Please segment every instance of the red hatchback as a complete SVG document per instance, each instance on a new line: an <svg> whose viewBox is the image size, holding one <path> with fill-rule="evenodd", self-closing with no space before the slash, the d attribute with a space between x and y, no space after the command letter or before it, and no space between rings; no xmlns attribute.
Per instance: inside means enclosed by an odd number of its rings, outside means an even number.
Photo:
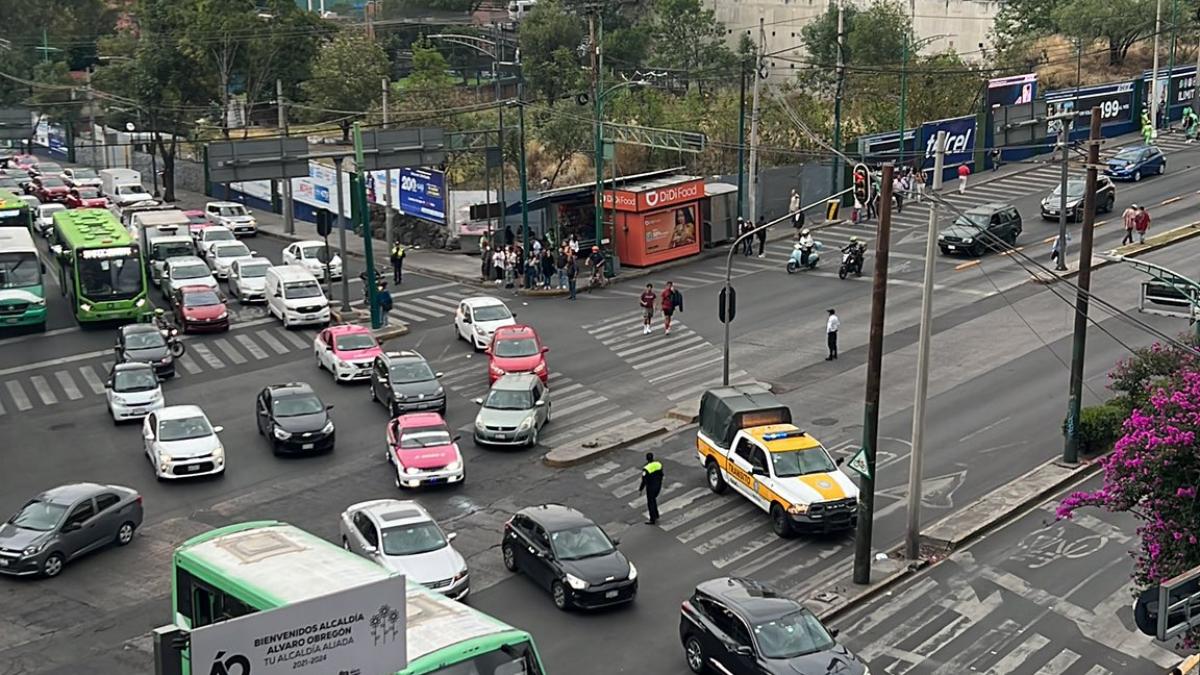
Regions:
<svg viewBox="0 0 1200 675"><path fill-rule="evenodd" d="M63 180L62 178L56 175L40 175L34 179L33 187L31 193L44 203L64 201L69 194L71 189Z"/></svg>
<svg viewBox="0 0 1200 675"><path fill-rule="evenodd" d="M518 324L496 328L490 345L485 351L489 358L488 375L491 384L507 373L523 373L530 372L537 375L545 384L549 375L545 355L550 349L542 344L537 333L531 326Z"/></svg>
<svg viewBox="0 0 1200 675"><path fill-rule="evenodd" d="M107 208L108 204L108 200L99 194L99 188L86 186L71 189L64 201L67 207L72 209L79 208Z"/></svg>
<svg viewBox="0 0 1200 675"><path fill-rule="evenodd" d="M224 296L211 287L191 285L176 289L172 295L172 301L175 319L184 333L196 331L226 331L231 327Z"/></svg>

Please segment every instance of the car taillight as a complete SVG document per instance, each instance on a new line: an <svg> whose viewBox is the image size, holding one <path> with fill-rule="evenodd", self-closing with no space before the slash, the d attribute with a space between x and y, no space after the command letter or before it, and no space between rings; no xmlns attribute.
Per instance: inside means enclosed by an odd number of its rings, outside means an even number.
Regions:
<svg viewBox="0 0 1200 675"><path fill-rule="evenodd" d="M141 495L137 495L135 499L135 500L140 506L143 502L143 498Z"/></svg>

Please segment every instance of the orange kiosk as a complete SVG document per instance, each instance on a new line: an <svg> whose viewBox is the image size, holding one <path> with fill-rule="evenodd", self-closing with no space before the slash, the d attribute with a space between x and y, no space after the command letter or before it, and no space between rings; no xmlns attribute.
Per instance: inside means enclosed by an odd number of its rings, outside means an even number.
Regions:
<svg viewBox="0 0 1200 675"><path fill-rule="evenodd" d="M700 202L705 196L705 186L702 178L691 176L669 176L622 186L621 189L603 192L604 208L614 210L616 250L622 265L644 267L697 254L701 250Z"/></svg>

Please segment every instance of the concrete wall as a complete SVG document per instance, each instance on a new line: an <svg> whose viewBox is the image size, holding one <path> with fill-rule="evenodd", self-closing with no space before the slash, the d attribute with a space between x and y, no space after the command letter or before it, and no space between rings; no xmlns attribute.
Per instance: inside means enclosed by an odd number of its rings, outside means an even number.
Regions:
<svg viewBox="0 0 1200 675"><path fill-rule="evenodd" d="M78 163L101 169L108 167L128 167L141 172L143 186L150 189L154 186L152 172L154 163L148 153L120 148L121 152L111 152L106 165L103 146L94 147L85 143L78 143L76 147L76 156ZM204 193L204 168L202 164L176 156L175 164L175 188ZM161 157L157 163L160 173L162 169Z"/></svg>
<svg viewBox="0 0 1200 675"><path fill-rule="evenodd" d="M756 40L759 18L763 17L766 34L766 53L795 48L780 55L803 58L807 52L801 47L801 28L825 11L829 4L828 0L707 0L717 17L726 27L731 45L735 45L743 32ZM988 34L1001 3L987 0L915 0L914 31L918 40L934 36L943 36L931 41L921 52L928 54L953 49L969 61L978 60L979 42L990 46ZM786 78L789 72L782 68L803 69L805 65L776 60L771 77ZM863 7L867 0L845 0ZM906 9L909 5L901 0Z"/></svg>

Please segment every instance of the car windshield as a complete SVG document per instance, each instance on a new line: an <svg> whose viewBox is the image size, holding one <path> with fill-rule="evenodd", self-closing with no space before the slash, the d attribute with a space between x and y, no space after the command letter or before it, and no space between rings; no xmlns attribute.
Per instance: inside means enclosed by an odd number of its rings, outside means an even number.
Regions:
<svg viewBox="0 0 1200 675"><path fill-rule="evenodd" d="M221 300L216 293L210 290L203 291L191 291L183 294L183 305L186 307L201 307L214 306L223 304Z"/></svg>
<svg viewBox="0 0 1200 675"><path fill-rule="evenodd" d="M435 375L426 362L422 361L409 361L392 364L389 373L392 382L400 384L422 382L435 379Z"/></svg>
<svg viewBox="0 0 1200 675"><path fill-rule="evenodd" d="M316 298L322 296L322 291L320 285L314 280L310 281L303 281L285 284L284 291L286 298L291 299L297 299Z"/></svg>
<svg viewBox="0 0 1200 675"><path fill-rule="evenodd" d="M241 216L246 215L246 210L244 206L238 205L234 205L230 206L225 206L217 207L217 211L218 215L227 217L232 216Z"/></svg>
<svg viewBox="0 0 1200 675"><path fill-rule="evenodd" d="M252 265L243 265L239 267L239 275L243 278L260 278L264 277L266 272L270 265L266 264L256 264Z"/></svg>
<svg viewBox="0 0 1200 675"><path fill-rule="evenodd" d="M400 445L401 449L414 449L449 445L452 441L448 430L444 428L424 428L402 432Z"/></svg>
<svg viewBox="0 0 1200 675"><path fill-rule="evenodd" d="M236 239L231 231L213 228L208 228L204 230L204 239L206 242L223 241L235 241Z"/></svg>
<svg viewBox="0 0 1200 675"><path fill-rule="evenodd" d="M326 248L322 245L318 245L316 246L309 246L300 248L301 257L305 259L315 259L323 261L325 260L324 253Z"/></svg>
<svg viewBox="0 0 1200 675"><path fill-rule="evenodd" d="M77 195L82 199L95 199L99 197L99 191L95 188L77 188L76 191ZM80 178L81 176L76 175L76 178Z"/></svg>
<svg viewBox="0 0 1200 675"><path fill-rule="evenodd" d="M113 380L113 391L120 393L150 391L159 388L159 381L155 373L150 368L137 368L139 369L116 371Z"/></svg>
<svg viewBox="0 0 1200 675"><path fill-rule="evenodd" d="M0 289L10 289L37 286L40 282L40 264L35 252L16 252L14 253L0 253Z"/></svg>
<svg viewBox="0 0 1200 675"><path fill-rule="evenodd" d="M139 184L127 184L125 185L116 185L115 192L119 195L145 194L145 189Z"/></svg>
<svg viewBox="0 0 1200 675"><path fill-rule="evenodd" d="M187 242L173 242L165 243L153 244L151 249L152 257L157 260L165 260L174 257L189 256L195 253L193 246Z"/></svg>
<svg viewBox="0 0 1200 675"><path fill-rule="evenodd" d="M184 418L159 420L158 437L160 441L180 441L207 437L212 435L213 431L206 418L202 416L195 416Z"/></svg>
<svg viewBox="0 0 1200 675"><path fill-rule="evenodd" d="M519 338L517 339L506 339L497 341L494 351L495 356L509 358L534 356L539 353L540 349L536 339L530 338Z"/></svg>
<svg viewBox="0 0 1200 675"><path fill-rule="evenodd" d="M92 179L97 177L96 173L93 169L87 168L75 168L72 173L73 179Z"/></svg>
<svg viewBox="0 0 1200 675"><path fill-rule="evenodd" d="M146 331L127 334L125 338L125 349L151 349L165 346L164 339L159 331Z"/></svg>
<svg viewBox="0 0 1200 675"><path fill-rule="evenodd" d="M533 408L533 400L532 393L528 390L491 389L484 403L484 407L499 410L527 410Z"/></svg>
<svg viewBox="0 0 1200 675"><path fill-rule="evenodd" d="M1076 198L1081 196L1084 194L1086 185L1083 181L1068 181L1067 192L1069 198ZM1054 188L1052 195L1054 197L1060 197L1062 193L1061 184Z"/></svg>
<svg viewBox="0 0 1200 675"><path fill-rule="evenodd" d="M49 502L34 500L29 502L16 514L8 522L13 525L20 528L38 531L48 531L54 528L67 510L67 506Z"/></svg>
<svg viewBox="0 0 1200 675"><path fill-rule="evenodd" d="M358 351L371 349L377 346L375 339L371 335L363 333L356 333L354 334L340 335L335 337L335 346L338 351Z"/></svg>
<svg viewBox="0 0 1200 675"><path fill-rule="evenodd" d="M171 276L175 279L183 279L202 278L211 275L208 267L202 264L187 264L172 266Z"/></svg>
<svg viewBox="0 0 1200 675"><path fill-rule="evenodd" d="M63 170L61 166L55 163L45 162L47 163L41 163L37 165L40 173L45 174L54 174L61 173Z"/></svg>
<svg viewBox="0 0 1200 675"><path fill-rule="evenodd" d="M61 178L54 176L45 176L41 178L41 185L44 187L64 187L65 185Z"/></svg>
<svg viewBox="0 0 1200 675"><path fill-rule="evenodd" d="M609 554L614 551L613 544L601 529L595 525L590 524L582 526L550 533L551 545L556 557L560 560L573 560Z"/></svg>
<svg viewBox="0 0 1200 675"><path fill-rule="evenodd" d="M775 475L779 477L792 477L816 473L826 473L834 471L836 467L822 448L814 447L809 449L768 453L771 459Z"/></svg>
<svg viewBox="0 0 1200 675"><path fill-rule="evenodd" d="M66 206L59 204L47 204L38 206L39 217L48 219L52 217L55 212L66 210Z"/></svg>
<svg viewBox="0 0 1200 675"><path fill-rule="evenodd" d="M473 308L473 312L474 320L482 322L503 320L511 318L512 314L505 305L486 305Z"/></svg>
<svg viewBox="0 0 1200 675"><path fill-rule="evenodd" d="M81 294L85 299L109 301L132 298L144 291L142 261L136 250L123 249L92 250L82 251L77 264L77 272ZM129 252L123 255L117 251Z"/></svg>
<svg viewBox="0 0 1200 675"><path fill-rule="evenodd" d="M216 246L214 250L217 257L225 258L244 257L248 257L252 254L246 245L241 243L233 244Z"/></svg>
<svg viewBox="0 0 1200 675"><path fill-rule="evenodd" d="M834 639L815 616L805 608L782 617L753 625L753 631L761 653L766 658L787 659L830 649L835 645Z"/></svg>
<svg viewBox="0 0 1200 675"><path fill-rule="evenodd" d="M318 397L310 395L298 395L278 398L273 401L273 412L276 417L288 417L315 414L321 412L325 409L324 405Z"/></svg>
<svg viewBox="0 0 1200 675"><path fill-rule="evenodd" d="M448 544L439 527L430 521L386 528L382 530L382 550L385 555L396 556L403 556L420 554L444 548Z"/></svg>
<svg viewBox="0 0 1200 675"><path fill-rule="evenodd" d="M966 212L954 221L955 225L977 228L984 228L988 226L990 219L990 213L974 212Z"/></svg>

